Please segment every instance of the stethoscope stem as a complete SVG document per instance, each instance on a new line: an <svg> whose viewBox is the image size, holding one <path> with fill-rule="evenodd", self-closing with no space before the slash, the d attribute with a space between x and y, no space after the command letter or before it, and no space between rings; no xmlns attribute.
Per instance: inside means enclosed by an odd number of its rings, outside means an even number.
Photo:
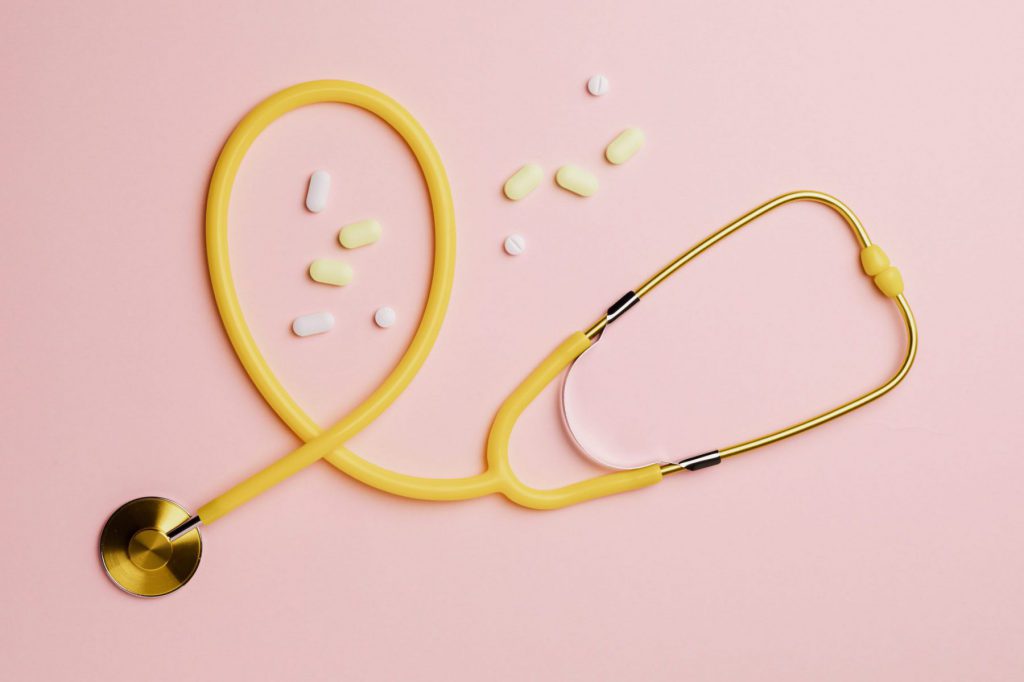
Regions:
<svg viewBox="0 0 1024 682"><path fill-rule="evenodd" d="M169 531L166 534L169 541L173 542L191 531L201 525L202 521L198 515L193 515L185 521Z"/></svg>
<svg viewBox="0 0 1024 682"><path fill-rule="evenodd" d="M678 462L661 465L661 473L665 475L683 470L695 471L715 465L720 464L722 460L719 450L714 450L685 459Z"/></svg>

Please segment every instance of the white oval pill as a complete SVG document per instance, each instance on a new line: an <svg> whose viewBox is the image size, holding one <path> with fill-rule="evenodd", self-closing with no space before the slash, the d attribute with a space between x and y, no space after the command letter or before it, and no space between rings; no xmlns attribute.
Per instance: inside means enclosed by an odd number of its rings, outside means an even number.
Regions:
<svg viewBox="0 0 1024 682"><path fill-rule="evenodd" d="M328 312L321 312L304 315L296 318L292 324L292 330L297 336L304 337L317 334L321 334L330 331L334 326L335 320L332 314Z"/></svg>
<svg viewBox="0 0 1024 682"><path fill-rule="evenodd" d="M309 211L315 213L321 212L326 206L331 182L331 178L330 174L322 170L317 170L310 177L307 191L306 202L306 206Z"/></svg>
<svg viewBox="0 0 1024 682"><path fill-rule="evenodd" d="M524 237L518 234L512 234L507 237L504 242L504 249L507 254L514 256L519 255L525 251L526 245Z"/></svg>
<svg viewBox="0 0 1024 682"><path fill-rule="evenodd" d="M608 144L605 153L606 158L610 163L618 165L626 162L644 145L645 139L645 135L643 131L638 128L627 128Z"/></svg>
<svg viewBox="0 0 1024 682"><path fill-rule="evenodd" d="M316 259L310 265L308 271L311 278L315 281L326 284L337 286L342 286L346 285L352 281L354 274L353 270L350 265L342 261L329 259Z"/></svg>
<svg viewBox="0 0 1024 682"><path fill-rule="evenodd" d="M556 181L559 186L582 197L589 197L598 189L598 180L593 174L586 170L577 166L571 165L566 165L558 169L556 176Z"/></svg>
<svg viewBox="0 0 1024 682"><path fill-rule="evenodd" d="M343 227L339 233L339 242L346 248L354 249L371 244L379 240L382 232L382 228L377 220L369 219L350 224Z"/></svg>
<svg viewBox="0 0 1024 682"><path fill-rule="evenodd" d="M537 164L531 163L523 166L506 181L503 190L507 198L514 201L522 199L534 190L539 184L543 176L543 169Z"/></svg>
<svg viewBox="0 0 1024 682"><path fill-rule="evenodd" d="M594 96L600 96L608 92L609 86L608 80L604 75L598 74L593 76L588 80L587 89L590 94Z"/></svg>
<svg viewBox="0 0 1024 682"><path fill-rule="evenodd" d="M377 310L374 315L374 320L376 325L381 328L389 328L396 322L396 312L390 307L384 306Z"/></svg>

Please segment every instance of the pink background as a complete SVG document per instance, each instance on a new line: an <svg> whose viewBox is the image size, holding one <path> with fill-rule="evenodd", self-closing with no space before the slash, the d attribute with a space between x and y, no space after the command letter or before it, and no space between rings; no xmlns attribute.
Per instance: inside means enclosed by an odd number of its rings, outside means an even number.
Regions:
<svg viewBox="0 0 1024 682"><path fill-rule="evenodd" d="M0 566L0 677L7 679L110 678L144 670L148 679L832 679L1020 680L1024 675L1024 524L1021 391L1024 14L1020 2L601 2L43 3L6 1L0 8L0 66L6 98L0 112L0 346L3 556ZM393 499L318 464L206 530L204 564L187 588L163 600L130 599L108 582L95 556L98 531L113 508L140 494L166 495L192 509L297 444L248 383L219 326L205 271L202 222L205 188L220 145L246 110L279 88L312 78L344 78L372 84L402 101L428 129L448 166L457 208L459 257L451 309L435 351L407 394L350 445L369 459L405 472L438 476L476 473L490 418L509 391L562 337L591 323L611 301L709 231L775 194L802 187L832 192L850 204L901 269L923 334L918 364L905 384L881 402L804 436L697 474L674 476L652 489L551 513L530 512L494 497L453 505ZM858 271L855 243L839 221L821 207L796 205L758 223L685 269L606 336L579 377L581 428L614 452L689 454L754 436L868 389L896 368L903 344L898 314ZM379 382L407 343L424 296L431 240L424 190L407 150L378 120L344 107L319 106L287 116L257 141L236 184L231 237L238 285L253 330L282 379L324 424L340 417ZM596 472L570 447L551 390L523 418L513 438L514 465L528 483L552 486ZM498 191L508 174L527 161L588 166L602 182L595 197L581 201L546 182L524 202L511 204ZM358 273L354 285L339 291L309 282L304 267L317 256L347 257ZM627 124L646 129L648 147L622 168L601 161L603 146ZM373 216L385 226L380 244L344 254L333 239L340 224ZM319 167L335 176L329 209L316 217L301 209L306 177ZM298 340L287 330L293 316L332 310L339 325L329 336ZM372 312L384 303L397 309L400 323L386 332L372 326ZM503 254L500 243L511 231L524 234L529 250L516 260ZM595 100L583 88L595 71L610 77L611 93Z"/></svg>

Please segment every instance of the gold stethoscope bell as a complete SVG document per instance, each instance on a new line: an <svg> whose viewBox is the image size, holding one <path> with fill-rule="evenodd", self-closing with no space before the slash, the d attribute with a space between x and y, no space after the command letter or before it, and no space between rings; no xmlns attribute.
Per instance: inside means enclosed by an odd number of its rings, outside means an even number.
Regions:
<svg viewBox="0 0 1024 682"><path fill-rule="evenodd" d="M152 597L168 594L186 584L195 573L201 559L202 543L198 528L194 528L171 541L167 534L190 519L189 513L172 501L157 497L143 497L128 502L111 514L102 531L100 541L100 554L106 573L116 585L126 592L139 596Z"/></svg>

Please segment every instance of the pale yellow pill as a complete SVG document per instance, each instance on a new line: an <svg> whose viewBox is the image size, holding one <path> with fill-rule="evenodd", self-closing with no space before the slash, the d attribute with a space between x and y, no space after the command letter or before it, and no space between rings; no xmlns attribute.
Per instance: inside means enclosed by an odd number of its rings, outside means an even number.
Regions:
<svg viewBox="0 0 1024 682"><path fill-rule="evenodd" d="M539 184L543 176L543 169L537 164L531 163L523 166L505 182L503 192L511 200L516 201L522 199L534 190Z"/></svg>
<svg viewBox="0 0 1024 682"><path fill-rule="evenodd" d="M593 174L586 170L577 166L571 165L565 165L558 169L556 176L556 181L559 186L582 197L589 197L598 189L598 180Z"/></svg>
<svg viewBox="0 0 1024 682"><path fill-rule="evenodd" d="M642 130L635 128L627 128L618 135L607 147L605 153L606 159L611 163L617 165L624 163L630 159L635 153L641 149L645 141L645 135Z"/></svg>
<svg viewBox="0 0 1024 682"><path fill-rule="evenodd" d="M382 230L378 221L371 219L350 224L343 227L339 233L339 242L346 248L352 249L371 244L379 240Z"/></svg>
<svg viewBox="0 0 1024 682"><path fill-rule="evenodd" d="M310 277L314 280L321 283L337 286L343 286L348 284L352 281L354 274L351 266L344 262L330 259L317 259L310 264L308 272Z"/></svg>

